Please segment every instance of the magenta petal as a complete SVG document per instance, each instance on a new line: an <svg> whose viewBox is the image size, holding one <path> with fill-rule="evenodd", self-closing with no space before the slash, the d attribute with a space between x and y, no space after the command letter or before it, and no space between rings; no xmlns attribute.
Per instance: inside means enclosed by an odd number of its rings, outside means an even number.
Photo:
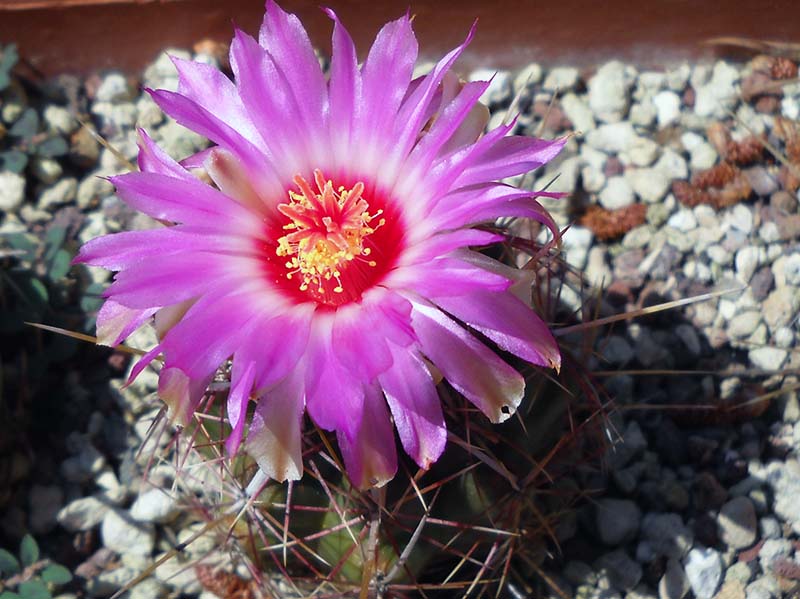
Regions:
<svg viewBox="0 0 800 599"><path fill-rule="evenodd" d="M399 19L388 23L379 31L362 68L363 117L359 124L363 134L367 135L387 127L397 112L408 88L418 51L417 42L412 29L409 16L405 15Z"/></svg>
<svg viewBox="0 0 800 599"><path fill-rule="evenodd" d="M404 349L393 348L393 367L379 376L380 383L385 393L400 439L405 450L421 468L427 469L439 458L445 447L447 434L439 396L433 379L426 365L417 355Z"/></svg>
<svg viewBox="0 0 800 599"><path fill-rule="evenodd" d="M377 375L391 366L392 358L386 340L387 335L383 332L390 324L382 322L382 315L377 307L353 304L337 308L332 334L332 343L336 350L336 357L344 368L349 369L357 378L366 383L372 382Z"/></svg>
<svg viewBox="0 0 800 599"><path fill-rule="evenodd" d="M383 486L394 477L397 469L397 458L393 430L383 395L371 385L367 390L363 405L363 413L358 415L358 426L351 434L341 430L337 430L337 438L349 478L358 489Z"/></svg>
<svg viewBox="0 0 800 599"><path fill-rule="evenodd" d="M397 268L391 275L389 282L393 287L410 290L423 295L433 297L451 295L468 295L473 292L481 290L506 291L514 283L509 277L501 274L480 269L471 263L456 257L442 257L431 261L410 266Z"/></svg>
<svg viewBox="0 0 800 599"><path fill-rule="evenodd" d="M226 449L229 455L234 456L237 452L241 442L245 423L248 403L253 387L256 366L255 362L244 362L240 360L234 360L231 377L231 386L226 404L228 417L232 430L226 442Z"/></svg>
<svg viewBox="0 0 800 599"><path fill-rule="evenodd" d="M328 430L337 430L351 437L359 426L364 400L364 389L362 384L344 367L340 363L332 346L332 336L333 318L326 314L316 314L314 320L307 353L304 359L305 371L306 400L309 414L319 427Z"/></svg>
<svg viewBox="0 0 800 599"><path fill-rule="evenodd" d="M426 111L446 73L471 41L475 31L474 23L464 42L449 53L435 65L433 69L424 79L417 88L404 102L397 116L397 129L395 133L396 139L393 145L393 149L396 155L406 156L413 146L426 120Z"/></svg>
<svg viewBox="0 0 800 599"><path fill-rule="evenodd" d="M489 150L484 154L481 160L465 170L455 183L455 186L465 186L493 181L529 172L538 168L555 158L562 149L569 138L565 137L554 140L548 140L519 136L512 136L501 139Z"/></svg>
<svg viewBox="0 0 800 599"><path fill-rule="evenodd" d="M434 300L440 307L493 340L501 348L535 364L559 369L561 362L559 349L549 329L537 314L520 300L509 293L495 293L487 291L475 291L467 297L454 295L437 297Z"/></svg>
<svg viewBox="0 0 800 599"><path fill-rule="evenodd" d="M281 70L298 102L298 107L310 131L320 131L325 123L324 116L327 112L327 90L323 74L312 45L305 30L297 17L284 11L272 0L266 2L266 12L259 34L259 43L274 60L277 67Z"/></svg>
<svg viewBox="0 0 800 599"><path fill-rule="evenodd" d="M409 161L418 165L425 165L430 164L439 152L452 137L470 113L473 107L488 87L490 82L477 81L466 84L453 101L439 114L429 132L424 135L409 157Z"/></svg>
<svg viewBox="0 0 800 599"><path fill-rule="evenodd" d="M348 150L354 124L358 120L358 112L364 109L361 101L362 93L362 83L361 74L358 68L358 61L354 44L349 34L333 11L329 9L323 9L334 22L334 28L332 40L332 56L331 60L329 89L330 101L332 142L339 152Z"/></svg>
<svg viewBox="0 0 800 599"><path fill-rule="evenodd" d="M96 317L97 335L97 343L101 345L114 346L119 344L155 314L159 308L132 309L122 305L111 299L107 299L98 312Z"/></svg>
<svg viewBox="0 0 800 599"><path fill-rule="evenodd" d="M301 432L303 409L303 382L301 374L297 371L291 374L278 384L267 396L259 398L244 446L249 455L258 463L260 469L269 477L279 481L300 479L303 473L302 458L302 437Z"/></svg>
<svg viewBox="0 0 800 599"><path fill-rule="evenodd" d="M213 377L213 372L201 379L190 379L180 368L174 367L164 366L159 375L158 395L168 405L170 420L182 426L187 426L190 422L192 417Z"/></svg>
<svg viewBox="0 0 800 599"><path fill-rule="evenodd" d="M412 317L412 323L419 339L423 353L431 360L453 387L480 409L493 422L501 422L509 418L521 401L524 393L525 382L522 376L461 326L434 307L415 302Z"/></svg>
<svg viewBox="0 0 800 599"><path fill-rule="evenodd" d="M138 157L138 165L141 171L155 173L176 178L188 180L192 179L191 174L186 171L186 169L175 161L151 139L144 129L139 128L137 131L139 137L138 146L140 150Z"/></svg>
<svg viewBox="0 0 800 599"><path fill-rule="evenodd" d="M228 231L232 223L236 223L238 234L256 234L260 223L253 213L215 189L195 179L185 180L153 173L129 173L111 178L123 200L130 206L159 220L176 222L214 229L225 227Z"/></svg>

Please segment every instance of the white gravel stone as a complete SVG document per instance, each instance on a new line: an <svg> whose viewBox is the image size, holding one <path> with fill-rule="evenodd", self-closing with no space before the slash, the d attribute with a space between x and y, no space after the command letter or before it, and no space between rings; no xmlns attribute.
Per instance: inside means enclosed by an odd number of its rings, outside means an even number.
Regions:
<svg viewBox="0 0 800 599"><path fill-rule="evenodd" d="M704 142L694 147L690 154L690 167L694 170L705 170L710 168L716 163L718 156L717 151L709 144Z"/></svg>
<svg viewBox="0 0 800 599"><path fill-rule="evenodd" d="M660 202L666 195L670 186L669 178L660 170L655 167L648 167L644 168L630 168L626 169L624 175L630 184L635 193L646 203L653 204Z"/></svg>
<svg viewBox="0 0 800 599"><path fill-rule="evenodd" d="M514 92L517 93L524 88L540 83L543 76L543 68L537 63L530 63L516 74L513 83Z"/></svg>
<svg viewBox="0 0 800 599"><path fill-rule="evenodd" d="M788 352L784 349L771 347L759 347L750 350L748 356L752 364L758 368L769 370L773 370L781 368Z"/></svg>
<svg viewBox="0 0 800 599"><path fill-rule="evenodd" d="M119 73L110 73L103 78L100 85L97 90L95 100L101 102L124 102L133 99L133 94L131 89L125 76Z"/></svg>
<svg viewBox="0 0 800 599"><path fill-rule="evenodd" d="M679 92L685 88L691 73L691 67L685 63L666 71L666 84L668 88L674 91Z"/></svg>
<svg viewBox="0 0 800 599"><path fill-rule="evenodd" d="M652 102L655 107L658 126L663 127L673 124L679 120L681 111L681 98L673 91L666 90L660 92L653 97Z"/></svg>
<svg viewBox="0 0 800 599"><path fill-rule="evenodd" d="M722 579L723 569L723 561L719 552L710 548L695 548L690 551L684 564L684 568L692 590L697 599L713 599Z"/></svg>
<svg viewBox="0 0 800 599"><path fill-rule="evenodd" d="M635 202L633 189L624 176L615 176L608 179L605 186L599 195L599 203L605 208L611 210L627 207Z"/></svg>
<svg viewBox="0 0 800 599"><path fill-rule="evenodd" d="M131 517L136 520L142 522L147 522L166 523L173 519L178 513L178 507L174 498L166 491L162 489L154 488L145 491L136 499L131 507L130 512Z"/></svg>
<svg viewBox="0 0 800 599"><path fill-rule="evenodd" d="M155 544L155 532L152 524L146 524L135 522L128 513L117 509L110 509L103 518L101 530L104 546L120 554L131 554L149 556L153 551Z"/></svg>
<svg viewBox="0 0 800 599"><path fill-rule="evenodd" d="M747 235L751 233L753 229L754 220L752 211L745 204L736 204L723 218L723 226L727 224L732 228L737 230Z"/></svg>
<svg viewBox="0 0 800 599"><path fill-rule="evenodd" d="M0 171L0 212L10 213L15 211L24 203L26 181L24 177L18 174L7 171Z"/></svg>
<svg viewBox="0 0 800 599"><path fill-rule="evenodd" d="M785 96L781 102L781 113L783 117L793 121L800 119L800 103L796 97L790 96Z"/></svg>
<svg viewBox="0 0 800 599"><path fill-rule="evenodd" d="M645 128L651 127L656 118L656 109L649 98L641 102L637 102L632 105L629 112L629 119L634 125Z"/></svg>
<svg viewBox="0 0 800 599"><path fill-rule="evenodd" d="M75 199L77 192L78 184L76 179L72 177L62 179L45 190L40 194L37 204L37 208L44 210L51 210L56 207L70 202Z"/></svg>
<svg viewBox="0 0 800 599"><path fill-rule="evenodd" d="M58 161L51 158L35 157L30 163L30 168L32 173L38 180L47 185L55 183L63 174L63 169Z"/></svg>
<svg viewBox="0 0 800 599"><path fill-rule="evenodd" d="M697 228L697 221L691 209L681 208L670 217L667 222L667 225L683 232L687 232Z"/></svg>
<svg viewBox="0 0 800 599"><path fill-rule="evenodd" d="M549 184L548 191L561 192L570 194L574 192L578 176L583 165L583 160L581 156L572 156L556 164L551 165L542 177L537 179L534 185L534 189L541 189ZM550 184L557 174L558 178Z"/></svg>
<svg viewBox="0 0 800 599"><path fill-rule="evenodd" d="M747 246L742 248L736 253L735 262L736 275L737 279L746 284L748 283L760 263L759 254L759 247Z"/></svg>
<svg viewBox="0 0 800 599"><path fill-rule="evenodd" d="M606 183L606 178L603 172L590 165L585 165L581 171L581 177L583 188L590 193L598 193L602 190Z"/></svg>
<svg viewBox="0 0 800 599"><path fill-rule="evenodd" d="M630 164L641 167L645 167L651 165L658 158L660 151L660 147L654 140L644 137L636 137L630 147L619 155L620 160L625 164Z"/></svg>
<svg viewBox="0 0 800 599"><path fill-rule="evenodd" d="M689 173L686 160L679 154L670 148L665 148L653 168L659 170L669 179L686 179Z"/></svg>
<svg viewBox="0 0 800 599"><path fill-rule="evenodd" d="M621 121L627 113L629 99L628 94L631 78L628 68L622 63L618 61L611 61L602 65L588 83L588 89L589 105L594 115L599 121L612 123Z"/></svg>
<svg viewBox="0 0 800 599"><path fill-rule="evenodd" d="M727 117L727 111L733 109L738 97L738 90L739 70L723 61L718 61L714 66L711 78L706 84L696 88L694 111L698 116L705 117L723 118Z"/></svg>
<svg viewBox="0 0 800 599"><path fill-rule="evenodd" d="M558 90L564 92L572 89L577 85L579 78L579 73L577 68L571 67L555 67L547 75L544 82L543 87L546 91L554 91Z"/></svg>
<svg viewBox="0 0 800 599"><path fill-rule="evenodd" d="M595 120L592 111L584 100L580 97L573 93L567 93L561 100L561 106L566 116L572 123L576 130L586 133L596 127Z"/></svg>
<svg viewBox="0 0 800 599"><path fill-rule="evenodd" d="M178 78L177 71L170 57L175 57L187 60L191 60L191 54L185 50L175 49L168 49L161 53L158 57L151 65L147 67L144 73L143 80L144 86L154 89L165 89L171 91L177 91L178 83Z"/></svg>
<svg viewBox="0 0 800 599"><path fill-rule="evenodd" d="M609 154L614 154L626 151L630 149L638 138L638 136L630 122L624 121L622 122L602 125L587 133L586 138L586 143L591 147Z"/></svg>
<svg viewBox="0 0 800 599"><path fill-rule="evenodd" d="M73 132L78 126L78 122L68 109L55 105L48 105L43 112L43 120L48 130L60 134L68 134Z"/></svg>
<svg viewBox="0 0 800 599"><path fill-rule="evenodd" d="M755 509L752 502L749 498L740 496L732 499L721 507L717 520L719 538L731 549L743 549L752 545L756 541L757 523Z"/></svg>
<svg viewBox="0 0 800 599"><path fill-rule="evenodd" d="M86 531L101 523L110 506L108 504L93 496L88 496L77 499L68 504L61 509L57 516L57 521L63 527L70 532Z"/></svg>
<svg viewBox="0 0 800 599"><path fill-rule="evenodd" d="M754 332L762 321L760 312L754 311L746 311L737 314L731 318L728 324L728 335L733 338L738 339L748 338Z"/></svg>

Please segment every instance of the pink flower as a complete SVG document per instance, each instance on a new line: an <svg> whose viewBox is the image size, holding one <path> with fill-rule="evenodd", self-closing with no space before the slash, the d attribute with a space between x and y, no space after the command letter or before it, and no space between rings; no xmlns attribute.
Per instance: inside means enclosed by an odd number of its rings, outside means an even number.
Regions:
<svg viewBox="0 0 800 599"><path fill-rule="evenodd" d="M175 59L180 79L179 92L149 91L160 107L183 125L211 139L217 145L179 164L172 160L141 131L139 171L112 178L120 196L134 208L172 226L110 235L87 242L76 261L118 271L97 319L100 342L114 346L153 317L161 341L135 365L133 377L158 355L164 355L158 390L179 423L189 419L220 366L232 358L227 414L232 428L226 447L234 454L242 441L249 401L256 401L245 444L266 475L282 481L302 476L301 429L304 412L321 428L335 432L350 477L358 487L380 486L392 478L397 467L392 421L406 452L424 469L442 454L447 434L431 365L494 423L508 419L522 399L525 379L472 333L476 330L500 348L534 364L558 369L561 356L547 327L528 305L509 292L519 273L469 248L502 241L502 236L474 226L501 217L530 217L557 231L550 217L528 192L497 182L542 166L559 152L564 143L508 135L514 124L503 125L481 136L485 122L478 101L489 82L459 83L449 70L472 37L442 59L426 77L411 80L418 47L408 15L384 26L360 68L351 38L332 11L326 11L334 23L331 74L326 81L302 24L269 0L258 41L237 30L229 52L235 83L211 66ZM203 167L214 182L211 186L192 174L193 167Z"/></svg>

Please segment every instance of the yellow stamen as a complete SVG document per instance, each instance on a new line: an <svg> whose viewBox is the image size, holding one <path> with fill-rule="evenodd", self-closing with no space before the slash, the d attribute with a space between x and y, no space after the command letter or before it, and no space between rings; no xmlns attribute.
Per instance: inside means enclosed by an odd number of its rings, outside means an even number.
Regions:
<svg viewBox="0 0 800 599"><path fill-rule="evenodd" d="M358 258L374 268L377 262L364 260L361 256L367 256L371 253L370 248L364 246L365 239L385 223L385 219L374 220L382 214L382 210L369 214L369 205L363 197L364 183L358 182L349 191L342 186L334 190L333 183L324 177L320 170L315 170L314 175L317 191L313 190L307 181L298 174L293 179L300 192L289 191L289 202L278 205L278 210L292 221L282 227L289 232L278 240L277 255L288 258L284 266L292 271L286 274L288 280L296 273L301 278L300 291L307 291L312 284L318 293L324 293L325 281L335 280L337 284L333 289L333 293L344 293L341 277L342 266Z"/></svg>

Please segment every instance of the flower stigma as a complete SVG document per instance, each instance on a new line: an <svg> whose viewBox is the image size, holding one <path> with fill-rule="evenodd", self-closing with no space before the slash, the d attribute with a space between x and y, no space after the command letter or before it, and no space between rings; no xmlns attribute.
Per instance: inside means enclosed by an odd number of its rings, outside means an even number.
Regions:
<svg viewBox="0 0 800 599"><path fill-rule="evenodd" d="M320 170L316 168L314 175L317 191L299 174L292 179L300 192L289 190L289 202L277 205L279 212L291 220L282 229L290 232L278 239L276 255L288 258L284 266L290 271L285 274L287 279L300 278L299 291L306 291L313 286L319 294L325 293L325 282L335 281L334 293L343 294L342 272L354 259L372 267L378 264L369 258L372 249L365 246L365 239L387 222L381 216L384 210L378 210L373 214L369 214L369 203L362 197L365 187L363 182L357 182L350 189L340 186L335 189L332 181L326 178Z"/></svg>

